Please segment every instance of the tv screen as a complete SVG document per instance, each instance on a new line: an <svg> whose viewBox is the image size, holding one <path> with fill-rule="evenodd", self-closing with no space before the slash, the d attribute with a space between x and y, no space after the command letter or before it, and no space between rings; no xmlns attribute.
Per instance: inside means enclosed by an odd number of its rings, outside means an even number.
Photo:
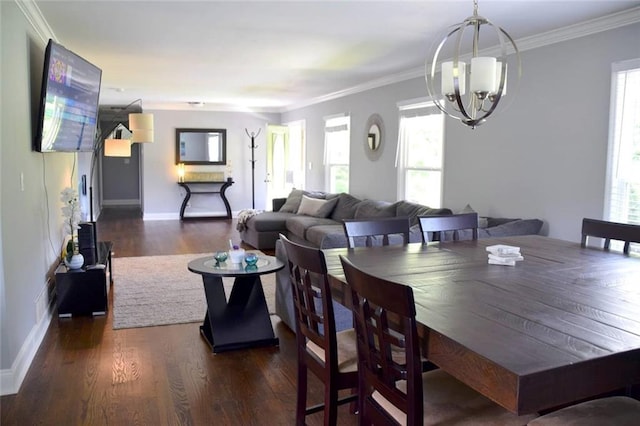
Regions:
<svg viewBox="0 0 640 426"><path fill-rule="evenodd" d="M98 117L98 105L102 70L52 40L49 40L45 53L45 57L39 111L34 142L34 150L41 152L64 152L89 151L93 150Z"/></svg>

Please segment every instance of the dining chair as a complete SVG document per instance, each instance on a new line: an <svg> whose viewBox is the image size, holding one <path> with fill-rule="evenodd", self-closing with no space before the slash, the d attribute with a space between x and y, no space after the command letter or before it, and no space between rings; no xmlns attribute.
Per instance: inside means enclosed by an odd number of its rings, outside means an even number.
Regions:
<svg viewBox="0 0 640 426"><path fill-rule="evenodd" d="M605 425L628 426L635 426L640 424L640 401L626 396L615 396L597 399L566 407L537 418L528 423L528 426L598 426Z"/></svg>
<svg viewBox="0 0 640 426"><path fill-rule="evenodd" d="M399 216L397 217L389 217L369 219L344 219L343 224L344 230L347 237L349 249L355 247L357 238L365 238L365 246L372 246L374 241L381 237L381 245L387 245L391 244L390 236L395 235L401 235L403 244L409 244L409 231L410 225L409 218L405 216Z"/></svg>
<svg viewBox="0 0 640 426"><path fill-rule="evenodd" d="M296 425L304 425L306 416L324 410L324 425L335 425L337 420L337 409L340 404L357 401L357 355L355 331L353 328L336 333L333 305L327 274L327 269L324 255L321 250L294 243L281 234L280 238L285 248L293 291L298 363L296 417ZM307 373L310 369L324 384L324 403L307 408ZM338 391L344 389L354 389L352 394L339 398Z"/></svg>
<svg viewBox="0 0 640 426"><path fill-rule="evenodd" d="M596 237L604 239L604 249L609 250L611 240L618 240L624 242L623 254L629 254L630 242L640 243L640 225L627 224L587 218L583 218L582 227L582 233L581 246L586 247L588 237Z"/></svg>
<svg viewBox="0 0 640 426"><path fill-rule="evenodd" d="M516 416L486 398L442 370L435 370L423 373L421 369L420 346L416 322L416 308L411 287L389 281L369 274L356 266L345 257L340 256L347 283L351 287L357 339L359 383L359 423L369 425L406 425L465 424L484 425L523 425L536 416ZM398 363L392 353L399 350L404 352L404 363Z"/></svg>
<svg viewBox="0 0 640 426"><path fill-rule="evenodd" d="M444 231L453 231L453 240L459 240L459 231L468 229L472 231L472 240L478 240L478 213L470 213L447 215L419 216L418 219L423 239L423 242L436 241L444 241L445 237ZM433 238L428 237L430 233L433 234Z"/></svg>

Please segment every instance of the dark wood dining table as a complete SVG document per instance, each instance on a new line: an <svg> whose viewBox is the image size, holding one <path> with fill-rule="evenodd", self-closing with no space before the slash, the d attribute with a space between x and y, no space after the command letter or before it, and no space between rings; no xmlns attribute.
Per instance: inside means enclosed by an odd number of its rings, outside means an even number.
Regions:
<svg viewBox="0 0 640 426"><path fill-rule="evenodd" d="M582 248L580 244L541 236L514 237L396 246L324 250L334 297L347 307L352 303L338 255L342 255L371 274L413 287L423 354L434 364L514 413L525 414L538 412L640 383L640 258L593 248ZM513 266L488 264L487 245L502 244L520 247L524 259Z"/></svg>

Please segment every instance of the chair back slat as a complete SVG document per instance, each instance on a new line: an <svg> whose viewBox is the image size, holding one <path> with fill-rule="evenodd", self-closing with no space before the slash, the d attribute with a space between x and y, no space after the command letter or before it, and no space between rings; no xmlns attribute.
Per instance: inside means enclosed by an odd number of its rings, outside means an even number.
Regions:
<svg viewBox="0 0 640 426"><path fill-rule="evenodd" d="M285 236L279 235L287 254L294 305L294 312L296 320L296 338L302 340L298 343L303 347L308 339L325 350L326 355L325 359L329 359L331 365L337 365L337 351L335 321L325 258L321 250L301 245L288 240Z"/></svg>
<svg viewBox="0 0 640 426"><path fill-rule="evenodd" d="M403 244L409 244L409 231L410 225L409 218L404 216L369 219L344 219L343 226L348 242L350 248L356 247L356 238L365 238L365 246L373 246L377 237L381 240L381 245L390 245L389 235L401 235Z"/></svg>
<svg viewBox="0 0 640 426"><path fill-rule="evenodd" d="M584 218L582 224L582 234L581 243L582 247L586 246L588 237L604 238L604 249L609 250L611 240L624 241L624 254L629 254L630 243L640 243L640 226L636 225L599 220L597 219Z"/></svg>
<svg viewBox="0 0 640 426"><path fill-rule="evenodd" d="M478 213L463 213L465 214L444 215L422 216L418 218L423 240L423 242L436 241L444 241L445 237L444 231L453 231L453 240L459 240L459 231L468 229L472 231L472 240L478 240ZM433 238L430 238L430 234L433 234Z"/></svg>
<svg viewBox="0 0 640 426"><path fill-rule="evenodd" d="M383 424L390 421L372 395L377 392L388 401L407 415L407 424L421 424L423 409L423 394L421 377L422 367L415 316L416 312L412 289L407 286L389 281L369 274L356 266L346 258L340 256L346 280L351 289L358 347L358 368L361 375L359 393L364 424ZM398 381L406 381L406 392L397 387ZM396 361L398 352L403 353L403 364Z"/></svg>

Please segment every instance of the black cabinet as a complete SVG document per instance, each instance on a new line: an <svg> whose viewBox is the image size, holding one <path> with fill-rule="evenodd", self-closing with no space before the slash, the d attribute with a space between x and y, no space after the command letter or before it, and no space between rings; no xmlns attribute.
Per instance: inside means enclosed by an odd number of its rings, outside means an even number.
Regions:
<svg viewBox="0 0 640 426"><path fill-rule="evenodd" d="M62 264L57 267L55 275L57 306L59 316L85 315L105 315L108 309L108 293L112 278L111 273L111 260L112 242L98 242L97 247L97 263L77 270L71 270Z"/></svg>

